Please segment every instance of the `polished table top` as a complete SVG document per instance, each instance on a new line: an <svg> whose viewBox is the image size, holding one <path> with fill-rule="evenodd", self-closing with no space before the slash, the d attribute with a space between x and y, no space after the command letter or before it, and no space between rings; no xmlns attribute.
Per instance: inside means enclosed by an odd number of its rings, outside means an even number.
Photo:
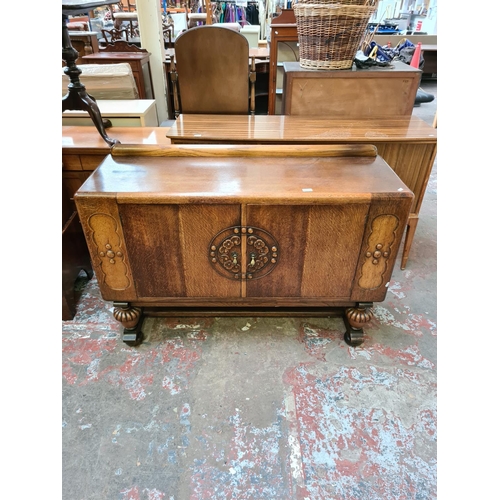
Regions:
<svg viewBox="0 0 500 500"><path fill-rule="evenodd" d="M93 127L87 126L62 126L62 147L67 154L85 152L107 152L111 150L110 147ZM161 145L161 146L170 144L170 140L166 137L167 127L112 127L107 129L108 136L119 140L121 144L138 144Z"/></svg>
<svg viewBox="0 0 500 500"><path fill-rule="evenodd" d="M419 118L414 116L389 119L356 120L340 119L328 119L324 117L313 117L274 115L211 115L181 114L171 128L167 130L167 136L173 143L177 141L201 142L258 143L326 143L334 141L357 142L436 142L438 131Z"/></svg>

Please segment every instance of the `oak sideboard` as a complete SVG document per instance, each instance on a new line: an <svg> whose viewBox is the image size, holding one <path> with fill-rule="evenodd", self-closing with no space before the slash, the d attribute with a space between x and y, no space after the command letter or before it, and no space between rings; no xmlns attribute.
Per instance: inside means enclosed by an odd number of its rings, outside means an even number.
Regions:
<svg viewBox="0 0 500 500"><path fill-rule="evenodd" d="M212 315L222 311L284 314L302 307L341 310L346 325L345 340L350 346L363 343L363 328L372 318L372 304L384 301L414 195L370 145L296 146L177 146L117 145L75 194L75 201L103 299L114 302L114 316L123 326L123 342L136 346L143 340L142 321L144 317L188 309Z"/></svg>

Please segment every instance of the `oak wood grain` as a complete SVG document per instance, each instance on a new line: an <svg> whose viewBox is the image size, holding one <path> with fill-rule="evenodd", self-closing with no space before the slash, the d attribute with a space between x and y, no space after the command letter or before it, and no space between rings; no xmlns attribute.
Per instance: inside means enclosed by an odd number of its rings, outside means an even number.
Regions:
<svg viewBox="0 0 500 500"><path fill-rule="evenodd" d="M268 156L266 148L256 157L256 148L239 146L239 156L229 154L198 156L201 150L194 146L172 156L176 148L156 149L155 155L116 156L108 155L77 192L75 198L103 298L119 302L126 301L133 307L163 308L168 307L264 308L301 306L332 307L354 306L356 302L380 301L384 299L414 195L380 156L371 156L374 148L368 148L369 156L306 156L301 148L294 152L290 147L279 156ZM231 271L225 274L215 266L211 252L225 252L225 247L235 251L234 261L221 260L222 267ZM270 267L262 272L251 262L255 260ZM375 252L381 252L375 263Z"/></svg>
<svg viewBox="0 0 500 500"><path fill-rule="evenodd" d="M250 144L304 144L367 143L371 144L398 143L436 143L438 131L417 117L388 117L384 119L335 119L323 116L297 116L259 115L250 117L233 115L185 115L181 114L166 134L174 144L184 143L199 144L207 143Z"/></svg>
<svg viewBox="0 0 500 500"><path fill-rule="evenodd" d="M281 157L285 156L296 157L332 157L377 156L377 150L375 146L367 144L345 145L297 145L292 148L285 145L205 145L176 145L168 146L133 144L120 144L113 147L111 153L113 157L134 156L167 157L242 157Z"/></svg>
<svg viewBox="0 0 500 500"><path fill-rule="evenodd" d="M196 203L211 204L262 203L278 200L282 203L307 204L316 203L365 203L377 197L390 197L395 192L402 196L413 197L413 195L381 157L295 157L291 154L285 157L220 157L216 159L199 157L143 157L139 156L121 157L108 156L74 196L114 196L119 204L129 203L144 204L160 203L165 204L171 203L182 204Z"/></svg>

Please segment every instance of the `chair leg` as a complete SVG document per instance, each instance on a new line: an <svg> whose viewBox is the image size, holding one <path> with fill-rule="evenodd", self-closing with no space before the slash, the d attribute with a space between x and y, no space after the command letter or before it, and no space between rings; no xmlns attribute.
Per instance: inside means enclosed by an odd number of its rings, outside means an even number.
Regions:
<svg viewBox="0 0 500 500"><path fill-rule="evenodd" d="M255 115L255 91L256 77L255 56L251 56L251 68L249 77L250 79L250 113L251 115Z"/></svg>

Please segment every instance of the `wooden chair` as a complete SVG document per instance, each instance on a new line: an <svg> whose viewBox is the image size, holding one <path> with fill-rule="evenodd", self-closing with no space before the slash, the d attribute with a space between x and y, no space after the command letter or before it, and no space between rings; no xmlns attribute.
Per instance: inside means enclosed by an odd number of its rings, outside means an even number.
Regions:
<svg viewBox="0 0 500 500"><path fill-rule="evenodd" d="M186 15L186 21L188 29L195 27L200 23L204 25L210 25L214 24L211 1L205 0L200 1L201 8L201 12L197 13L195 12L191 12L187 4L184 4Z"/></svg>
<svg viewBox="0 0 500 500"><path fill-rule="evenodd" d="M132 43L128 43L128 42L122 39L118 39L109 43L105 46L100 48L100 52L136 52L147 53L149 52L145 49L138 47Z"/></svg>
<svg viewBox="0 0 500 500"><path fill-rule="evenodd" d="M111 29L102 29L101 31L104 39L100 40L104 48L105 47L110 44L116 43L118 41L123 41L128 42L130 38L130 33L129 29L122 29L118 30L115 28Z"/></svg>
<svg viewBox="0 0 500 500"><path fill-rule="evenodd" d="M181 114L255 114L255 57L249 57L249 47L247 39L237 31L214 25L206 25L189 29L180 34L175 41L175 61L172 61L170 71L173 90L175 117Z"/></svg>

